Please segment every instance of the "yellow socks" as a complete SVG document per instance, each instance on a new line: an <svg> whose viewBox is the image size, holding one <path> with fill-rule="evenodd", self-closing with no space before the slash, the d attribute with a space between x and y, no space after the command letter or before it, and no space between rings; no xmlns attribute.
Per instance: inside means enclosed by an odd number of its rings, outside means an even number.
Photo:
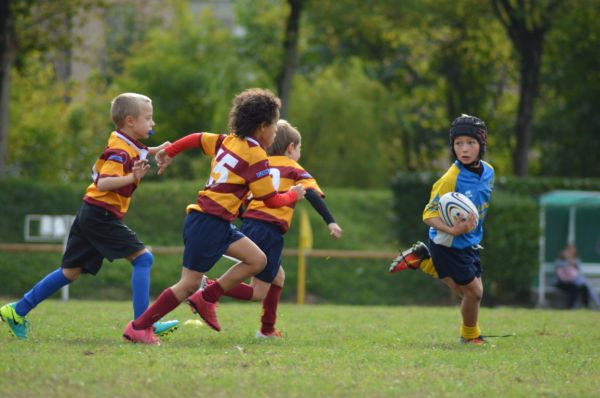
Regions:
<svg viewBox="0 0 600 398"><path fill-rule="evenodd" d="M433 262L431 258L426 258L428 259L423 260L420 265L420 269L427 274L437 279L438 278L438 274L433 264Z"/></svg>
<svg viewBox="0 0 600 398"><path fill-rule="evenodd" d="M481 331L478 325L474 326L466 326L462 323L460 330L461 336L465 339L470 340L468 339L473 339L480 336L481 335Z"/></svg>

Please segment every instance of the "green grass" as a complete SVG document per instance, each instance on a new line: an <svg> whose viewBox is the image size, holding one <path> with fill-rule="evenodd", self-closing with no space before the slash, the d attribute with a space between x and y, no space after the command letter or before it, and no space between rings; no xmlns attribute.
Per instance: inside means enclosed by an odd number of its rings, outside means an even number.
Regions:
<svg viewBox="0 0 600 398"><path fill-rule="evenodd" d="M33 311L29 317L33 327L29 341L18 341L0 329L0 397L106 397L129 396L306 397L395 397L399 396L418 397L593 397L600 391L600 313L588 311L557 311L502 308L481 310L483 332L490 334L516 333L514 337L490 339L491 343L483 348L458 344L459 309L454 307L299 306L282 303L278 325L287 335L284 341L257 341L254 337L260 313L260 305L225 302L218 310L223 332L217 333L204 326L185 326L165 339L160 347L134 345L122 340L121 333L131 311L129 302L73 301L65 303L51 299ZM171 316L182 320L195 319L186 307L181 305Z"/></svg>

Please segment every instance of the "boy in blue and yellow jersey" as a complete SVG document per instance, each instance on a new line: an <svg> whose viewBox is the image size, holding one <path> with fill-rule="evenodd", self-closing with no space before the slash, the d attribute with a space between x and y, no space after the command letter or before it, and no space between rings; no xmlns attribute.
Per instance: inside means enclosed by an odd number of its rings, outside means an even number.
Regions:
<svg viewBox="0 0 600 398"><path fill-rule="evenodd" d="M224 294L240 300L263 301L263 310L261 318L261 328L256 334L257 338L281 337L280 332L275 329L277 307L285 279L285 274L281 264L281 258L284 242L283 235L289 230L294 211L294 205L273 208L266 206L263 201L252 198L242 216L243 220L241 231L256 244L267 256L267 264L261 272L253 277L250 285L241 283ZM324 220L332 237L336 240L342 236L342 230L332 216L323 198L325 196L314 178L297 162L301 155L301 134L285 120L278 120L275 142L268 148L270 171L274 187L280 192L286 192L294 184L301 184L306 190L306 198ZM211 280L206 281L211 284Z"/></svg>
<svg viewBox="0 0 600 398"><path fill-rule="evenodd" d="M34 307L64 286L78 279L82 273L97 274L105 258L111 261L120 258L126 258L133 264L132 283L134 318L142 314L149 304L150 270L153 263L153 256L133 231L124 224L122 220L129 208L131 197L150 167L146 158L148 154L154 154L169 142L157 147L148 148L138 140L149 138L154 125L152 101L144 95L133 93L124 93L114 98L111 104L111 113L116 129L110 136L106 147L93 167L93 182L89 185L83 198L83 202L70 229L61 267L49 274L39 282L17 302L5 305L0 310L0 317L7 323L12 334L21 339L28 338L28 321L24 318ZM152 333L164 334L175 329L178 321L156 322Z"/></svg>
<svg viewBox="0 0 600 398"><path fill-rule="evenodd" d="M451 148L455 161L442 177L434 183L429 201L423 213L423 221L430 226L428 247L419 241L410 249L400 254L391 264L390 272L419 268L431 275L440 279L462 298L461 307L462 323L460 331L461 342L479 345L484 343L478 323L478 314L483 292L481 276L482 271L479 254L480 246L483 236L483 223L487 214L494 183L494 168L482 159L487 147L487 128L484 122L476 117L464 114L453 121L449 135ZM479 224L473 214L463 220L458 220L453 227L446 225L439 216L439 200L447 192L459 192L467 196L479 210Z"/></svg>
<svg viewBox="0 0 600 398"><path fill-rule="evenodd" d="M292 205L305 195L303 185L292 186L286 193L278 193L269 174L269 164L265 150L274 142L281 101L269 91L261 89L249 89L236 96L229 117L230 134L224 135L205 133L194 133L182 138L160 151L156 156L160 174L178 153L187 149L200 148L203 153L212 157L210 178L197 197L196 203L188 206L184 227L184 244L183 267L181 278L176 284L164 290L148 310L125 328L124 337L130 341L156 345L160 342L152 332L152 324L174 309L186 299L188 303L213 330L220 331L216 310L217 303L222 295L248 278L262 271L266 263L265 253L231 223L239 215L239 210L249 193L258 200L262 200L266 206L273 208ZM203 274L210 270L223 254L241 260L204 290L199 290Z"/></svg>

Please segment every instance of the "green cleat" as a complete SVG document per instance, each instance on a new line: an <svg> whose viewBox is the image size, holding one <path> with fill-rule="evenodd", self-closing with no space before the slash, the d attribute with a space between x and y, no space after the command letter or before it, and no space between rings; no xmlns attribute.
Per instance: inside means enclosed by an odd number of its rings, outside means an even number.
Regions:
<svg viewBox="0 0 600 398"><path fill-rule="evenodd" d="M156 322L153 325L153 331L156 336L164 336L169 334L173 332L177 329L179 325L179 321L177 320L170 320L172 321Z"/></svg>
<svg viewBox="0 0 600 398"><path fill-rule="evenodd" d="M19 339L27 339L28 335L29 325L29 321L24 317L18 315L15 309L16 303L12 303L4 305L0 309L0 319L8 325L10 333Z"/></svg>

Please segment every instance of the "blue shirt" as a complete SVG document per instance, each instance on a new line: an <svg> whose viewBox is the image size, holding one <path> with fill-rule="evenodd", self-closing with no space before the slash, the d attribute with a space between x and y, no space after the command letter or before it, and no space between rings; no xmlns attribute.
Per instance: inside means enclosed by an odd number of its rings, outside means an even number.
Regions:
<svg viewBox="0 0 600 398"><path fill-rule="evenodd" d="M435 243L454 248L462 249L480 244L483 237L483 223L486 217L489 206L490 199L494 183L494 169L489 163L482 161L483 170L481 175L468 170L464 165L457 160L451 166L442 177L435 182L432 188L430 200L423 212L423 220L436 217L439 217L439 203L440 197L449 192L458 192L464 194L474 203L478 210L479 214L479 222L476 228L471 232L454 237L443 232L438 231L432 227L429 230L429 238Z"/></svg>

